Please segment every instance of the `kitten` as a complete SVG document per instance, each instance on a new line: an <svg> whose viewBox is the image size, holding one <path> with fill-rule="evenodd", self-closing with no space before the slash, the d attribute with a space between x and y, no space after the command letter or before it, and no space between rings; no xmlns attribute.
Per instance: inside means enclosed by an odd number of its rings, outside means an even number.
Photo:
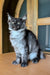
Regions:
<svg viewBox="0 0 50 75"><path fill-rule="evenodd" d="M26 24L26 18L28 17L25 16L21 18L15 18L11 16L8 14L8 22L10 33L10 41L13 47L16 54L16 59L17 60L13 61L13 64L17 64L21 63L21 66L24 67L28 65L28 60L32 60L33 63L35 63L39 62L39 60L44 58L44 54L42 53L38 43L38 39L37 41L36 37L30 30L26 29L25 22Z"/></svg>

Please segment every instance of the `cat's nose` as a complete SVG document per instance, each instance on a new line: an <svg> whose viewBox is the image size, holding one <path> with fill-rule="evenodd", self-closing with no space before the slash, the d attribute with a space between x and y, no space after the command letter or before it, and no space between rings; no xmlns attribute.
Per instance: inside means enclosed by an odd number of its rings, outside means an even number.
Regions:
<svg viewBox="0 0 50 75"><path fill-rule="evenodd" d="M19 26L16 27L19 28Z"/></svg>

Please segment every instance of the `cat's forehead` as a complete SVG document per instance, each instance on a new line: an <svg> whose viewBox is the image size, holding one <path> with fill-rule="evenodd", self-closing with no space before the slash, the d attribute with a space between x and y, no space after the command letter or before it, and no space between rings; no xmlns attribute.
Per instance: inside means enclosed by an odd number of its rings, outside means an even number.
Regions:
<svg viewBox="0 0 50 75"><path fill-rule="evenodd" d="M20 18L12 18L12 20L18 22L19 20L19 22L23 20Z"/></svg>
<svg viewBox="0 0 50 75"><path fill-rule="evenodd" d="M18 18L17 17L16 21L22 21L22 19Z"/></svg>

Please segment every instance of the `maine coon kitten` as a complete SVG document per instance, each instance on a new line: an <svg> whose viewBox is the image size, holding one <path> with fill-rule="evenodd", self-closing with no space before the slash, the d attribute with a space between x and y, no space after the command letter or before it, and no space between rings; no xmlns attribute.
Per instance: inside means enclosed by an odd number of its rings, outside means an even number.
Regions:
<svg viewBox="0 0 50 75"><path fill-rule="evenodd" d="M13 47L16 54L16 60L12 62L14 63L12 64L17 64L21 63L21 66L24 67L28 65L28 60L32 60L33 63L35 63L39 62L39 60L44 58L44 57L43 53L42 53L38 43L38 41L35 36L30 30L26 29L25 23L26 21L26 16L25 16L21 18L15 18L11 16L8 14L8 22L10 33L10 41Z"/></svg>

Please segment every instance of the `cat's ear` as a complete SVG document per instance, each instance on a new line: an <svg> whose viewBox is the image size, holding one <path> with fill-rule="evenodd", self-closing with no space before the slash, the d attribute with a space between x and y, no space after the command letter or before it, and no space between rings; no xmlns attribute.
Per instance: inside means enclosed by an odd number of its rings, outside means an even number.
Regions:
<svg viewBox="0 0 50 75"><path fill-rule="evenodd" d="M8 22L11 22L12 18L8 12L7 14L8 18Z"/></svg>
<svg viewBox="0 0 50 75"><path fill-rule="evenodd" d="M27 15L25 15L22 17L22 21L23 19L24 21L27 19Z"/></svg>

